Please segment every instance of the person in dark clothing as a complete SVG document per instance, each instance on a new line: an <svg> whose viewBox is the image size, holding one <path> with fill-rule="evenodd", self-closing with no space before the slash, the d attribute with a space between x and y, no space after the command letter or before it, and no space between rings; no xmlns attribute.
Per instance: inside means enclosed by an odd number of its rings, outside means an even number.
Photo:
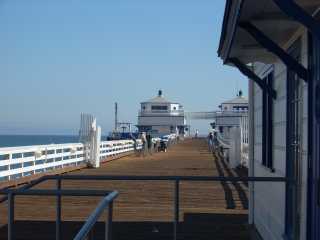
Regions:
<svg viewBox="0 0 320 240"><path fill-rule="evenodd" d="M210 132L208 136L208 146L209 152L212 152L213 150L213 141L214 137L212 132Z"/></svg>
<svg viewBox="0 0 320 240"><path fill-rule="evenodd" d="M146 137L148 150L149 154L152 154L151 149L152 151L152 138L149 132Z"/></svg>
<svg viewBox="0 0 320 240"><path fill-rule="evenodd" d="M134 151L137 156L138 151L137 146L137 141L133 134L131 132L130 134L130 138L132 139L134 143L133 142L134 147Z"/></svg>

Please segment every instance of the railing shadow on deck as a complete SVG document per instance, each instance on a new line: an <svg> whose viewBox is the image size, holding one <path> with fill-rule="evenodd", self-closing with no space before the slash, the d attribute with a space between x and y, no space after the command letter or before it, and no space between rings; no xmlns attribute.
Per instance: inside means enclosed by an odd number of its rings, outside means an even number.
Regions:
<svg viewBox="0 0 320 240"><path fill-rule="evenodd" d="M248 177L247 176L238 170L236 173L233 173L224 160L220 159L215 159L215 163L220 177L225 177L224 173L225 171L227 175L226 177L244 177ZM237 192L242 205L243 209L248 209L248 205L247 186L247 182L243 181L244 187L238 182L235 182L229 183L233 185L236 191ZM227 204L227 209L231 209L235 208L235 203L232 190L227 182L221 182L221 184L223 188L225 193L225 197Z"/></svg>
<svg viewBox="0 0 320 240"><path fill-rule="evenodd" d="M185 213L182 221L179 222L178 235L178 239L195 240L193 239L202 240L226 239L250 240L251 228L247 222L247 214L223 214L201 213ZM157 240L172 239L173 226L171 222L164 222L148 221L134 222L114 221L112 226L113 232L112 240L144 240L148 239ZM15 221L16 235L15 240L55 240L55 221ZM84 223L80 221L64 221L61 226L62 236L61 240L68 240L73 239ZM94 228L94 240L104 239L105 226L103 222L98 222ZM7 225L0 229L0 239L7 239Z"/></svg>
<svg viewBox="0 0 320 240"><path fill-rule="evenodd" d="M226 206L227 209L235 209L236 205L234 200L232 191L229 185L230 184L224 181L222 181L220 182L223 188L225 194ZM214 161L215 161L216 168L218 172L219 176L223 177L224 175L224 173L219 160L215 159Z"/></svg>

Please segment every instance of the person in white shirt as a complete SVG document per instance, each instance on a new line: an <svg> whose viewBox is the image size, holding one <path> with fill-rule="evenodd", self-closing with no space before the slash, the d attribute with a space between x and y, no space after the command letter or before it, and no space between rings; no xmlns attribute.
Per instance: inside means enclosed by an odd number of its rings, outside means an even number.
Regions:
<svg viewBox="0 0 320 240"><path fill-rule="evenodd" d="M142 153L143 157L145 157L145 153L147 145L146 133L144 132L143 131L141 135L142 147Z"/></svg>

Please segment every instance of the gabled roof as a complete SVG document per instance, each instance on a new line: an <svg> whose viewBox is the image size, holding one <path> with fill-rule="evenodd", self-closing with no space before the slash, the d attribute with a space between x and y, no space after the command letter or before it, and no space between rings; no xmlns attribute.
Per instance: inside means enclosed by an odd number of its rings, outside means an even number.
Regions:
<svg viewBox="0 0 320 240"><path fill-rule="evenodd" d="M167 99L162 96L157 96L144 102L145 103L170 103Z"/></svg>
<svg viewBox="0 0 320 240"><path fill-rule="evenodd" d="M168 101L165 97L164 99L162 90L159 90L158 93L159 94L155 97L146 101L142 102L143 103L156 103L171 104L179 104L174 102Z"/></svg>
<svg viewBox="0 0 320 240"><path fill-rule="evenodd" d="M224 102L221 103L223 104L248 104L248 99L246 97L242 96L237 96L236 98L229 100L228 100Z"/></svg>

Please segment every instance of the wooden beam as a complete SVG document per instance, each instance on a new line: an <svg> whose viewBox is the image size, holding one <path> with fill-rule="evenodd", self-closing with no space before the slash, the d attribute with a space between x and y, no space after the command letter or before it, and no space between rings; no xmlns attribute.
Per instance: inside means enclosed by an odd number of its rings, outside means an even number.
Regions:
<svg viewBox="0 0 320 240"><path fill-rule="evenodd" d="M315 19L305 11L305 10L292 0L273 0L274 3L278 6L281 11L296 21L297 21L303 25L316 37L320 40L320 22Z"/></svg>
<svg viewBox="0 0 320 240"><path fill-rule="evenodd" d="M262 90L265 91L272 96L272 98L276 99L277 95L275 90L268 85L267 85L265 81L263 80L258 76L250 69L249 69L247 65L241 62L239 59L235 58L229 58L228 61L229 62L235 65L239 70L239 71L259 85Z"/></svg>
<svg viewBox="0 0 320 240"><path fill-rule="evenodd" d="M242 22L240 23L239 24L239 28L240 27L246 31L263 47L274 54L285 63L288 68L297 73L298 76L306 81L308 80L308 70L303 66L295 59L287 53L279 46L256 27L252 24L249 22Z"/></svg>
<svg viewBox="0 0 320 240"><path fill-rule="evenodd" d="M279 12L266 12L257 14L250 18L250 21L288 21L292 22L292 18L291 20L289 17L278 11Z"/></svg>

